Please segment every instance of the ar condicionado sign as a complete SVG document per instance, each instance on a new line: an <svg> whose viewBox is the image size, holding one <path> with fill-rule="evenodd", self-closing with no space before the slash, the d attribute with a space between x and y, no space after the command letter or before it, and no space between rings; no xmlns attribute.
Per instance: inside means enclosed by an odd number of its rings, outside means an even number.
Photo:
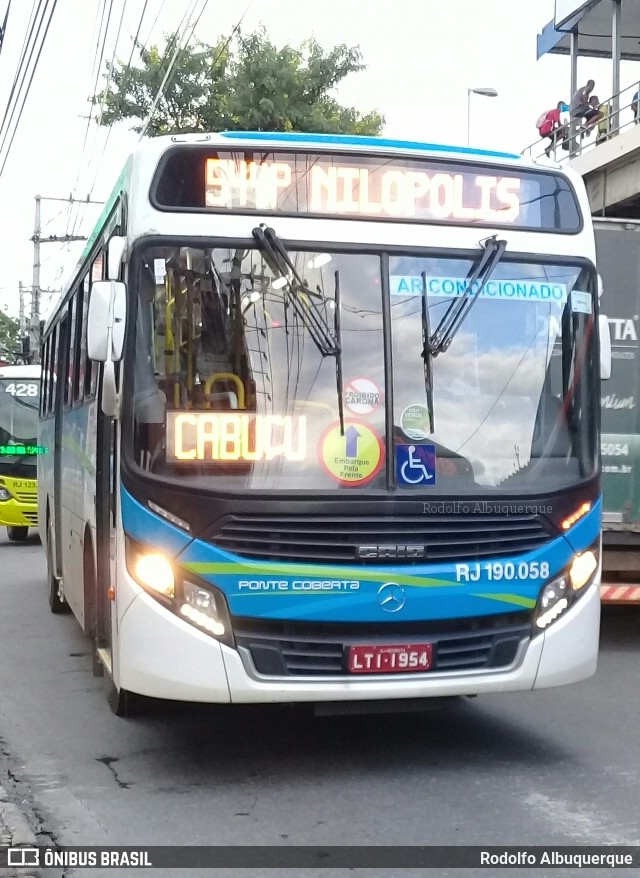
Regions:
<svg viewBox="0 0 640 878"><path fill-rule="evenodd" d="M206 206L212 208L274 210L289 211L293 192L297 211L318 214L446 220L464 222L479 220L500 223L516 223L521 211L520 195L521 181L519 177L436 170L421 170L377 164L370 167L351 164L343 165L320 161L296 164L295 160L258 162L215 157L206 159Z"/></svg>
<svg viewBox="0 0 640 878"><path fill-rule="evenodd" d="M176 463L228 462L251 462L281 457L290 461L300 461L305 459L307 452L307 440L306 417L243 414L237 413L167 412L167 460Z"/></svg>

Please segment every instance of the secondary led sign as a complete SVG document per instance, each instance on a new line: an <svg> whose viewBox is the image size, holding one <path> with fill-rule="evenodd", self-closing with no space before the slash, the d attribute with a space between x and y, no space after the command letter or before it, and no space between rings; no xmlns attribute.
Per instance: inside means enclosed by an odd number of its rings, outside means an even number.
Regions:
<svg viewBox="0 0 640 878"><path fill-rule="evenodd" d="M44 454L48 453L48 448L43 446L33 445L0 445L0 455L13 456L13 455L26 456Z"/></svg>
<svg viewBox="0 0 640 878"><path fill-rule="evenodd" d="M307 452L307 426L305 417L248 414L244 413L182 412L167 412L167 461L177 463L236 462L242 463L283 458L289 461L300 461L305 459Z"/></svg>

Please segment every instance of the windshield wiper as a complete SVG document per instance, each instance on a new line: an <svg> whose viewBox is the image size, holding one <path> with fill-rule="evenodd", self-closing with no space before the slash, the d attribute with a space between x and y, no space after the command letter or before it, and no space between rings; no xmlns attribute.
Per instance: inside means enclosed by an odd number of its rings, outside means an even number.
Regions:
<svg viewBox="0 0 640 878"><path fill-rule="evenodd" d="M502 257L507 245L506 240L499 240L495 234L481 243L482 251L477 265L466 278L466 289L460 297L451 302L432 336L429 340L427 348L429 354L434 357L443 352L447 351L461 325L485 287Z"/></svg>
<svg viewBox="0 0 640 878"><path fill-rule="evenodd" d="M276 275L285 279L288 292L286 301L290 303L295 313L302 321L315 345L323 358L333 356L336 362L336 391L341 435L344 435L343 379L340 316L341 312L339 271L334 272L334 326L332 331L326 317L326 298L310 290L307 282L300 277L286 249L272 228L260 226L253 229L252 234L270 266ZM325 313L321 314L318 307L325 309ZM310 300L317 299L317 304Z"/></svg>
<svg viewBox="0 0 640 878"><path fill-rule="evenodd" d="M307 282L300 277L285 248L272 228L255 227L252 232L253 236L276 275L285 279L288 292L287 298L296 314L304 323L312 340L323 357L336 356L340 353L339 343L334 331L330 328L325 318L319 314L316 304L309 300L316 299L324 306L325 302L323 297L310 290Z"/></svg>
<svg viewBox="0 0 640 878"><path fill-rule="evenodd" d="M434 430L433 395L432 366L432 353L430 343L430 326L428 308L427 285L426 272L422 272L421 276L422 280L422 335L423 347L422 356L424 364L424 373L425 389L429 422L430 433L433 434Z"/></svg>

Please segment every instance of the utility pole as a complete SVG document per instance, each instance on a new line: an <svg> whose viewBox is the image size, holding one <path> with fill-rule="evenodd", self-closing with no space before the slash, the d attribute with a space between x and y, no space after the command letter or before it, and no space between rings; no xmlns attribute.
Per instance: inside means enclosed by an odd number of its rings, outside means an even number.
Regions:
<svg viewBox="0 0 640 878"><path fill-rule="evenodd" d="M26 324L25 317L25 310L24 297L25 293L22 281L19 281L19 337L20 349L19 353L24 355L25 349Z"/></svg>
<svg viewBox="0 0 640 878"><path fill-rule="evenodd" d="M33 272L32 287L31 310L30 330L31 332L31 350L33 353L33 362L39 362L40 332L40 297L39 293L40 279L40 245L41 223L41 195L35 195L35 219L33 240L34 244Z"/></svg>
<svg viewBox="0 0 640 878"><path fill-rule="evenodd" d="M32 362L39 362L40 342L40 269L41 265L40 258L40 245L44 243L68 243L88 240L85 236L67 234L63 235L50 235L43 239L41 233L41 201L67 202L71 205L76 203L101 205L105 202L91 200L88 196L86 199L75 199L72 194L68 198L48 197L39 195L35 195L35 214L34 233L30 240L34 243L32 292L30 325L31 347L33 354Z"/></svg>
<svg viewBox="0 0 640 878"><path fill-rule="evenodd" d="M19 281L19 317L20 337L23 338L26 330L25 316L24 297L25 293L22 281Z"/></svg>

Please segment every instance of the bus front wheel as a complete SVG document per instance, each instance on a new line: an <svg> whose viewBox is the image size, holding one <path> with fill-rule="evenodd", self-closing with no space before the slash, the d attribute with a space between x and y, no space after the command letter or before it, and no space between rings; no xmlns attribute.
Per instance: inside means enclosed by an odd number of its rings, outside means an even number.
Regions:
<svg viewBox="0 0 640 878"><path fill-rule="evenodd" d="M8 526L7 529L8 540L16 542L21 542L27 540L28 534L28 527L24 526Z"/></svg>
<svg viewBox="0 0 640 878"><path fill-rule="evenodd" d="M108 680L107 687L107 701L112 711L116 716L124 718L130 718L134 717L141 712L143 697L124 689L118 689L115 685L112 680Z"/></svg>

